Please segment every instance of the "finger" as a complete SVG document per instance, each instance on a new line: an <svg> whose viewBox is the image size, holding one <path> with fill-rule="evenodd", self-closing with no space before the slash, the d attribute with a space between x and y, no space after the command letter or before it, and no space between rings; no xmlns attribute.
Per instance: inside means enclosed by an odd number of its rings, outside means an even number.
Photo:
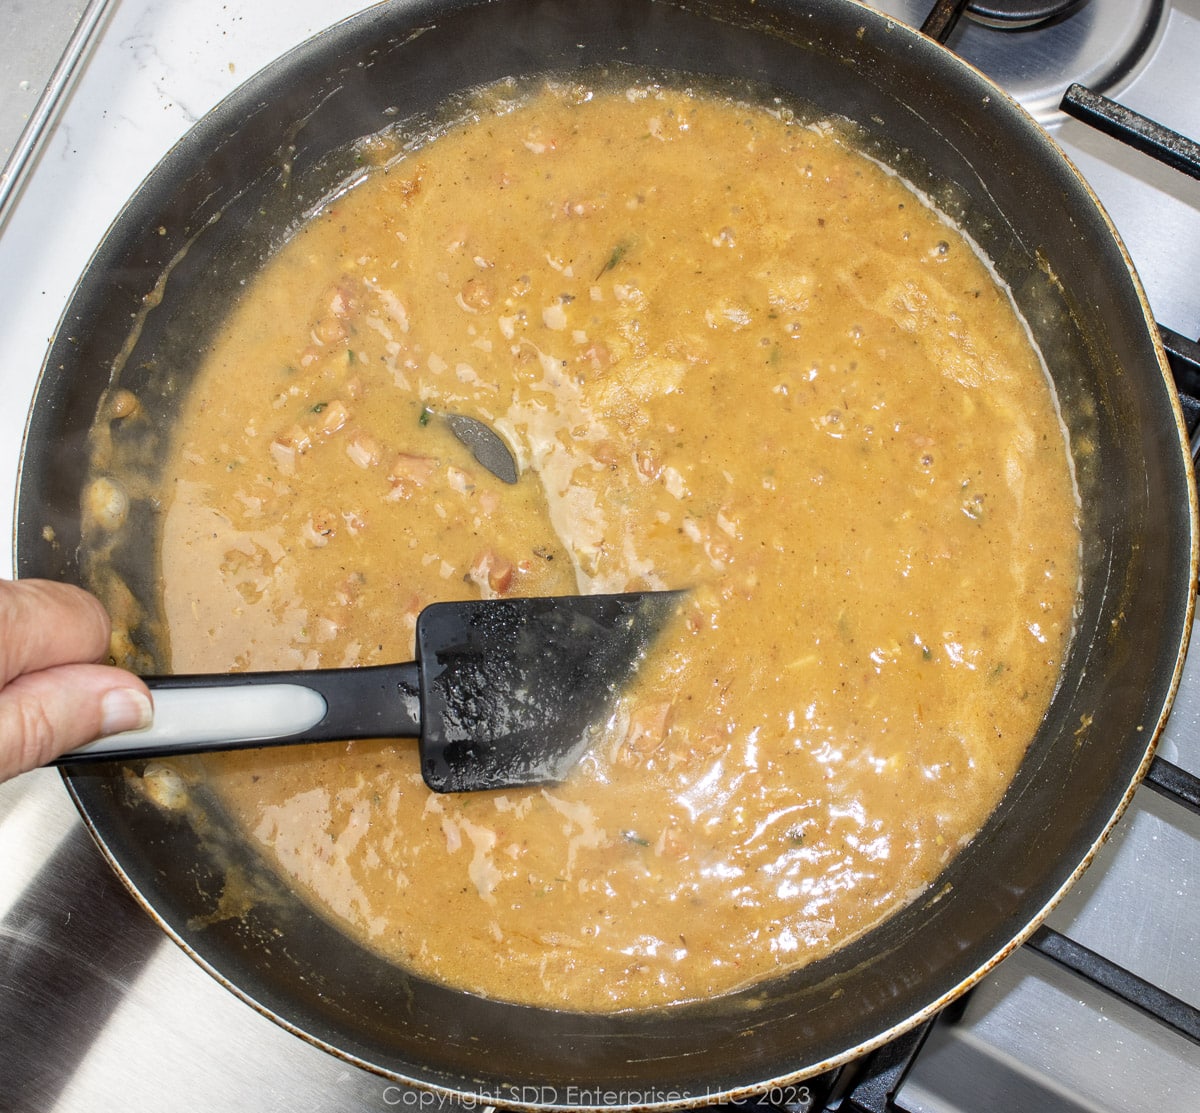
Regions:
<svg viewBox="0 0 1200 1113"><path fill-rule="evenodd" d="M110 624L104 608L95 597L75 586L43 580L0 581L0 688L19 675L66 664L100 661L108 652Z"/></svg>
<svg viewBox="0 0 1200 1113"><path fill-rule="evenodd" d="M0 692L0 780L33 769L99 736L150 725L153 707L146 686L130 673L109 666L84 664L63 666L19 676Z"/></svg>

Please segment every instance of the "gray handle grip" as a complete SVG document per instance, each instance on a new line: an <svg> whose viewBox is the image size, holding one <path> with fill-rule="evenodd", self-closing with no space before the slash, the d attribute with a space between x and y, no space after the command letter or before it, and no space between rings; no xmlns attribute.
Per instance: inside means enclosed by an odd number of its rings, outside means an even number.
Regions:
<svg viewBox="0 0 1200 1113"><path fill-rule="evenodd" d="M271 685L198 688L162 688L154 691L154 718L150 728L102 737L71 752L64 759L160 756L203 749L224 748L233 743L259 743L305 733L326 717L327 705L320 693L299 684L283 683Z"/></svg>
<svg viewBox="0 0 1200 1113"><path fill-rule="evenodd" d="M53 764L69 764L77 761L131 759L272 744L346 739L418 737L421 727L420 670L415 662L403 664L344 669L214 675L169 676L145 678L154 698L154 720L149 728L102 737L62 756Z"/></svg>

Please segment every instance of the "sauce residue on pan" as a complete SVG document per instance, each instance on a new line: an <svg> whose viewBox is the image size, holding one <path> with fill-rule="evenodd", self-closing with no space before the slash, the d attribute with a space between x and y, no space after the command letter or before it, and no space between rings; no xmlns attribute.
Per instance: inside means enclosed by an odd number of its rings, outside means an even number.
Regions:
<svg viewBox="0 0 1200 1113"><path fill-rule="evenodd" d="M858 152L835 124L665 86L605 89L556 83L528 97L505 85L478 100L472 118L412 152L383 135L361 145L371 172L302 227L249 289L213 347L179 423L161 550L165 610L175 671L358 665L411 658L416 614L434 599L686 587L693 590L592 750L564 784L524 791L437 797L423 787L412 743L390 740L211 756L204 770L249 837L310 900L366 944L423 976L494 998L590 1011L650 1007L723 993L831 953L922 893L1000 800L1050 701L1069 639L1078 583L1078 507L1066 439L1047 374L1010 299L966 237L894 174ZM521 470L515 486L491 476L445 428L441 413L476 416L505 438Z"/></svg>

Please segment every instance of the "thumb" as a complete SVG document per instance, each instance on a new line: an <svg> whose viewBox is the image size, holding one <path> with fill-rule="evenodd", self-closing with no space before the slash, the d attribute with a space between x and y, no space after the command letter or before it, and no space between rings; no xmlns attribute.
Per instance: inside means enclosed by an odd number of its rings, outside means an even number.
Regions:
<svg viewBox="0 0 1200 1113"><path fill-rule="evenodd" d="M152 702L147 688L137 677L120 669L104 665L72 664L27 673L11 681L0 693L0 781L35 768L99 736L148 726L152 718Z"/></svg>

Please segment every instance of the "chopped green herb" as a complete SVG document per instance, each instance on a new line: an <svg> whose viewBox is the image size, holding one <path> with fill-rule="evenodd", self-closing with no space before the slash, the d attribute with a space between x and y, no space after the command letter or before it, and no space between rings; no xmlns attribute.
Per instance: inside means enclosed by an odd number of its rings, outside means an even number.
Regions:
<svg viewBox="0 0 1200 1113"><path fill-rule="evenodd" d="M421 427L427 426L432 416L432 411L427 407L423 407L418 418L418 422Z"/></svg>
<svg viewBox="0 0 1200 1113"><path fill-rule="evenodd" d="M642 847L647 847L650 845L649 841L641 837L634 831L627 830L621 832L622 836L626 841Z"/></svg>
<svg viewBox="0 0 1200 1113"><path fill-rule="evenodd" d="M311 412L315 414L320 414L327 407L328 403L323 401L315 404L311 407Z"/></svg>
<svg viewBox="0 0 1200 1113"><path fill-rule="evenodd" d="M614 268L620 263L627 253L630 245L627 241L622 241L615 246L612 251L606 262L598 274L598 278Z"/></svg>

